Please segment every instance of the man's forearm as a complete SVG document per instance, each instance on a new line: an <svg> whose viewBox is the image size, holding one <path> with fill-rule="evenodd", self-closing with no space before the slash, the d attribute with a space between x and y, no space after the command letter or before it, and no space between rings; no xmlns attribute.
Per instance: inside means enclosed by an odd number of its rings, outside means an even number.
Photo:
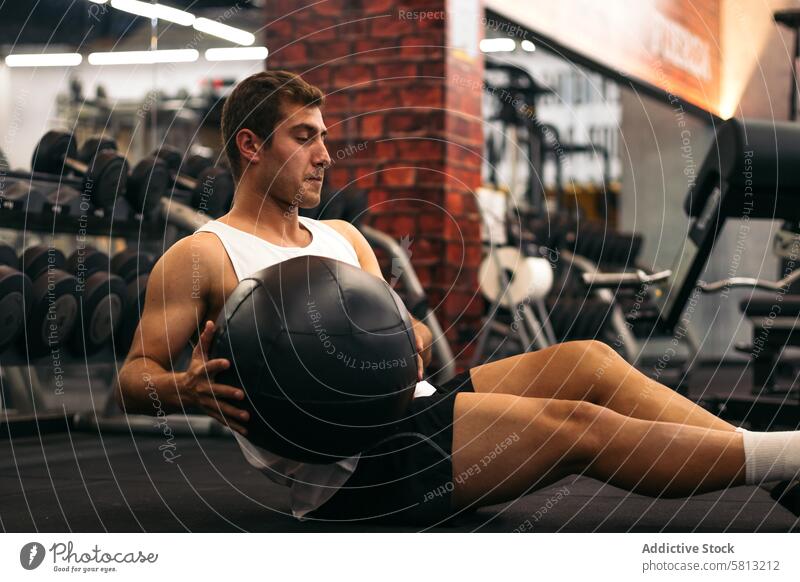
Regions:
<svg viewBox="0 0 800 582"><path fill-rule="evenodd" d="M181 402L184 373L168 371L156 362L146 357L140 357L126 363L120 371L118 379L119 384L117 388L117 401L127 413L158 415L160 410L165 414L180 412L184 410L187 404Z"/></svg>

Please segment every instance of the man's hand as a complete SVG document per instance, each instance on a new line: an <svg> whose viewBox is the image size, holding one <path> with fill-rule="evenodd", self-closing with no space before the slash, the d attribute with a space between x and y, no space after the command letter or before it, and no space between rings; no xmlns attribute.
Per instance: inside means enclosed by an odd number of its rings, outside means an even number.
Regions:
<svg viewBox="0 0 800 582"><path fill-rule="evenodd" d="M215 327L213 321L207 321L197 344L193 350L191 360L187 369L183 374L182 396L187 402L200 408L207 414L232 429L243 435L247 435L247 430L239 423L248 421L249 413L228 403L228 401L243 400L245 396L243 390L230 386L214 383L214 378L216 374L230 367L229 360L221 358L207 361L207 355L214 333Z"/></svg>

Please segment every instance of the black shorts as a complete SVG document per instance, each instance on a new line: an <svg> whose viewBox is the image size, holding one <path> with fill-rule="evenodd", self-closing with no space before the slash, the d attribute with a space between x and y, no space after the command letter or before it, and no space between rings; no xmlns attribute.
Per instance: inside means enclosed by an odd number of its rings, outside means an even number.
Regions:
<svg viewBox="0 0 800 582"><path fill-rule="evenodd" d="M412 402L409 414L392 434L370 449L361 454L356 469L345 484L321 507L307 515L308 519L339 521L366 521L401 524L432 524L444 522L452 515L451 496L453 489L452 463L453 415L455 397L460 392L474 392L470 375L468 370L436 388L437 392L429 396L416 398Z"/></svg>

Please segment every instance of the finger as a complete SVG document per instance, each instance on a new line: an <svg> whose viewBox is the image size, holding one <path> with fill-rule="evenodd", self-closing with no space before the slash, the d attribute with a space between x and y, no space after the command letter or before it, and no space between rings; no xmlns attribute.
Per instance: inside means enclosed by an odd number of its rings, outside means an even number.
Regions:
<svg viewBox="0 0 800 582"><path fill-rule="evenodd" d="M250 415L248 411L236 407L224 401L218 400L217 403L220 410L225 416L232 420L245 423L249 421Z"/></svg>
<svg viewBox="0 0 800 582"><path fill-rule="evenodd" d="M207 375L212 378L217 374L229 368L230 364L229 360L222 358L218 358L220 359L215 359L205 362L205 370Z"/></svg>
<svg viewBox="0 0 800 582"><path fill-rule="evenodd" d="M418 381L422 381L424 373L424 364L422 359L419 355L417 356L418 360Z"/></svg>
<svg viewBox="0 0 800 582"><path fill-rule="evenodd" d="M245 394L242 389L222 384L211 384L210 389L210 394L216 395L219 398L223 398L228 400L237 401L244 400Z"/></svg>
<svg viewBox="0 0 800 582"><path fill-rule="evenodd" d="M249 420L250 416L248 412L234 406L223 400L211 396L203 397L201 404L211 409L214 409L234 421L245 422Z"/></svg>
<svg viewBox="0 0 800 582"><path fill-rule="evenodd" d="M239 401L244 400L245 394L243 390L239 388L222 384L218 384L206 381L198 384L196 391L200 396L213 399L222 399L232 401Z"/></svg>
<svg viewBox="0 0 800 582"><path fill-rule="evenodd" d="M215 326L212 321L208 320L205 324L203 331L200 336L199 342L198 343L201 347L202 352L204 356L207 355L209 349L214 336Z"/></svg>
<svg viewBox="0 0 800 582"><path fill-rule="evenodd" d="M228 427L245 436L247 435L247 429L238 423L234 421L232 421L212 410L208 410L207 414L219 422L223 425Z"/></svg>

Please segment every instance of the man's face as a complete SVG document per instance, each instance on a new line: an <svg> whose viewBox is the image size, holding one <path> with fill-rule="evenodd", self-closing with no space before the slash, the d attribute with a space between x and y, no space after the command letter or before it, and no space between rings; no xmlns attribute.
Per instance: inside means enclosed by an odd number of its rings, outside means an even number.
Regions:
<svg viewBox="0 0 800 582"><path fill-rule="evenodd" d="M271 145L262 149L261 156L263 163L258 166L259 179L266 193L282 206L286 206L288 211L298 208L313 208L319 204L324 170L332 163L324 142L327 132L319 107L283 103L282 108L284 116L276 128Z"/></svg>

